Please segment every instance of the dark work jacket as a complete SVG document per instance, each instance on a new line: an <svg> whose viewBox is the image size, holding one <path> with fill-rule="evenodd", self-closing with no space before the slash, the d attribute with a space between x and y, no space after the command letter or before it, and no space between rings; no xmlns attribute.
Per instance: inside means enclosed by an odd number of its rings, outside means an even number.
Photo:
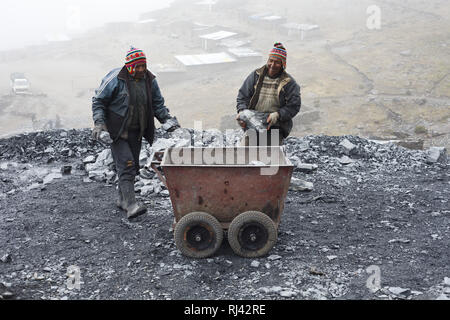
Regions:
<svg viewBox="0 0 450 320"><path fill-rule="evenodd" d="M105 124L112 139L115 141L120 137L127 123L130 97L129 90L129 76L126 67L115 69L108 73L102 81L101 85L95 92L92 102L93 119L95 124L100 123ZM158 119L159 122L164 123L170 118L169 110L164 104L164 99L161 94L158 84L155 77L151 72L147 70L146 75L147 99L147 127L143 135L150 145L153 143L155 130L154 117Z"/></svg>
<svg viewBox="0 0 450 320"><path fill-rule="evenodd" d="M292 118L300 111L301 103L300 87L296 82L293 77L284 71L280 74L281 80L278 89L278 96L280 104L279 114L280 114L278 125L273 127L274 128L279 127L284 139L286 138L292 130L293 124ZM238 93L237 100L237 111L239 112L245 109L254 109L257 104L264 77L267 73L267 67L263 66L250 74L244 82Z"/></svg>

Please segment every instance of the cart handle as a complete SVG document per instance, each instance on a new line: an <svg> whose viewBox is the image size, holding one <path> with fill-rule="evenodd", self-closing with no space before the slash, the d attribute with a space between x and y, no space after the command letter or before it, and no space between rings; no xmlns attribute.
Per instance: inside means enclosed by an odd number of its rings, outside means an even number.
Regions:
<svg viewBox="0 0 450 320"><path fill-rule="evenodd" d="M160 180L165 186L167 189L167 183L165 178L162 174L160 170L158 168L162 161L162 160L164 153L163 151L158 151L153 154L151 161L151 168L155 171L157 175Z"/></svg>

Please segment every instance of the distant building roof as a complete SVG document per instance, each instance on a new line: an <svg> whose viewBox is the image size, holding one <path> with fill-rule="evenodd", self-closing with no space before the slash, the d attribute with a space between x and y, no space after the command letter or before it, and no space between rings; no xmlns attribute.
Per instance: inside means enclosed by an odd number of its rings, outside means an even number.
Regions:
<svg viewBox="0 0 450 320"><path fill-rule="evenodd" d="M280 16L272 15L268 16L266 16L261 18L261 20L272 21L274 21L284 19Z"/></svg>
<svg viewBox="0 0 450 320"><path fill-rule="evenodd" d="M207 24L200 22L193 22L194 25L200 27L212 27L215 26L211 24Z"/></svg>
<svg viewBox="0 0 450 320"><path fill-rule="evenodd" d="M209 65L214 64L227 63L236 62L236 60L228 54L224 52L218 53L205 54L195 55L178 55L174 57L185 66L187 66Z"/></svg>
<svg viewBox="0 0 450 320"><path fill-rule="evenodd" d="M307 31L308 31L320 28L319 27L318 25L305 24L291 23L286 23L282 25L281 26L288 29L293 29Z"/></svg>
<svg viewBox="0 0 450 320"><path fill-rule="evenodd" d="M142 24L155 22L158 20L154 19L151 18L149 19L142 20L137 22L138 24Z"/></svg>
<svg viewBox="0 0 450 320"><path fill-rule="evenodd" d="M271 13L265 12L267 13L256 14L249 16L249 18L255 20L259 20L265 17L272 16L272 13Z"/></svg>
<svg viewBox="0 0 450 320"><path fill-rule="evenodd" d="M244 47L237 48L236 46L236 48L232 48L228 49L228 52L232 53L234 55L239 58L252 57L262 57L262 54L250 48Z"/></svg>
<svg viewBox="0 0 450 320"><path fill-rule="evenodd" d="M200 38L210 40L221 40L236 35L237 33L226 31L220 31L214 33L202 35L199 36Z"/></svg>
<svg viewBox="0 0 450 320"><path fill-rule="evenodd" d="M194 4L201 5L214 5L219 1L217 0L204 0L202 1L197 2Z"/></svg>
<svg viewBox="0 0 450 320"><path fill-rule="evenodd" d="M219 45L222 46L229 48L235 48L243 46L248 44L252 41L248 40L229 39L225 39L221 41L220 41Z"/></svg>

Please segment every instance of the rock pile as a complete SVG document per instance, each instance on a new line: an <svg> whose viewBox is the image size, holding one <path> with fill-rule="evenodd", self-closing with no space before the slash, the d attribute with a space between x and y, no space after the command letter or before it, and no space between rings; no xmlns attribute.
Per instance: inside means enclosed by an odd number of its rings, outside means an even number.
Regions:
<svg viewBox="0 0 450 320"><path fill-rule="evenodd" d="M286 149L288 157L295 163L312 163L318 165L320 168L333 171L340 171L342 167L347 167L348 172L362 167L373 170L392 171L399 171L406 170L413 171L422 170L431 164L436 163L440 165L447 165L446 149L433 147L426 151L416 150L410 150L392 143L388 143L384 144L359 137L350 135L341 137L319 135L317 136L308 136L300 138L294 137L290 137L286 139Z"/></svg>
<svg viewBox="0 0 450 320"><path fill-rule="evenodd" d="M298 191L313 191L313 183L299 179L299 175L309 174L318 170L323 173L343 172L357 174L361 171L376 173L382 171L386 172L407 171L420 172L433 165L446 166L448 160L445 148L433 147L425 151L407 149L392 143L383 144L356 136L343 136L343 137L319 135L318 136L290 137L285 140L285 150L287 156L295 167L290 190ZM109 183L117 182L113 159L108 144L92 141L90 128L79 130L56 130L24 134L0 140L0 168L6 169L8 165L7 161L15 161L25 163L32 162L46 164L60 161L77 163L76 168L86 170L87 176L83 181L88 182L93 180ZM207 130L201 131L183 128L170 133L161 129L157 129L155 143L151 146L144 140L140 156L141 171L136 179L135 190L143 196L154 194L168 196L168 192L150 167L154 153L172 147L214 147L239 145L244 132L239 129L222 132L218 130ZM70 174L72 167L66 166L42 178L48 182L55 178L60 178L62 174Z"/></svg>
<svg viewBox="0 0 450 320"><path fill-rule="evenodd" d="M96 154L104 148L104 145L91 140L91 129L67 130L62 130L42 131L38 132L26 133L8 138L0 139L0 160L10 160L25 163L31 162L48 163L73 159L79 159L88 155L92 155Z"/></svg>
<svg viewBox="0 0 450 320"><path fill-rule="evenodd" d="M89 130L53 131L30 134L0 140L0 197L5 244L0 250L0 299L14 299L18 297L71 299L76 298L138 298L283 299L344 299L365 298L387 299L450 298L450 281L446 266L448 236L448 183L447 156L444 149L435 148L425 151L409 150L390 143L382 144L355 136L332 137L328 136L289 137L283 147L294 169L276 245L268 256L255 259L242 259L232 254L230 246L224 246L218 255L205 260L191 260L182 256L172 240L173 218L168 193L149 165L155 152L174 146L234 146L240 142L242 131L236 130L223 133L216 130L179 129L170 134L158 129L153 147L143 143L140 159L141 167L134 188L147 201L149 218L133 224L114 210L110 195L115 194L101 183L86 183L95 180L111 185L117 180L109 146L91 142ZM69 291L65 286L67 278L66 267L80 260L91 275L81 291ZM382 283L374 292L367 287L368 265L381 265ZM30 183L33 190L21 192L22 187ZM415 276L424 270L424 280ZM54 179L61 179L61 183L51 185ZM124 280L118 289L116 279ZM62 160L53 162L49 158Z"/></svg>

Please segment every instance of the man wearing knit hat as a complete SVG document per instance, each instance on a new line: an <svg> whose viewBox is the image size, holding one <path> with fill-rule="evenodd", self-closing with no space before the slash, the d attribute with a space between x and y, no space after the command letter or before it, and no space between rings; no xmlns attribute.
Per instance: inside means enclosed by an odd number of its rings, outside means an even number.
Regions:
<svg viewBox="0 0 450 320"><path fill-rule="evenodd" d="M259 113L263 113L267 115L266 122L268 137L267 139L268 145L277 143L270 140L271 134L271 130L279 129L279 144L288 136L293 126L292 118L299 112L301 105L301 101L300 88L293 77L286 72L287 52L284 46L280 43L275 43L273 48L270 52L267 62L264 66L251 73L244 82L238 93L237 100L237 110L238 114L236 118L240 126L247 131L247 124L240 119L239 113L246 109L254 110ZM247 133L243 144L249 145L249 138Z"/></svg>
<svg viewBox="0 0 450 320"><path fill-rule="evenodd" d="M93 139L98 140L102 131L108 131L112 140L111 149L116 168L119 181L118 185L119 195L117 206L126 211L129 219L136 217L146 212L146 207L136 202L134 187L135 177L139 172L139 158L143 136L151 146L153 142L155 127L154 120L155 116L161 124L173 124L167 127L167 131L172 131L180 127L175 117L171 117L169 110L164 104L164 100L155 77L147 68L147 58L142 50L131 47L126 56L124 66L113 70L103 79L92 100L93 119L95 124L92 135Z"/></svg>

